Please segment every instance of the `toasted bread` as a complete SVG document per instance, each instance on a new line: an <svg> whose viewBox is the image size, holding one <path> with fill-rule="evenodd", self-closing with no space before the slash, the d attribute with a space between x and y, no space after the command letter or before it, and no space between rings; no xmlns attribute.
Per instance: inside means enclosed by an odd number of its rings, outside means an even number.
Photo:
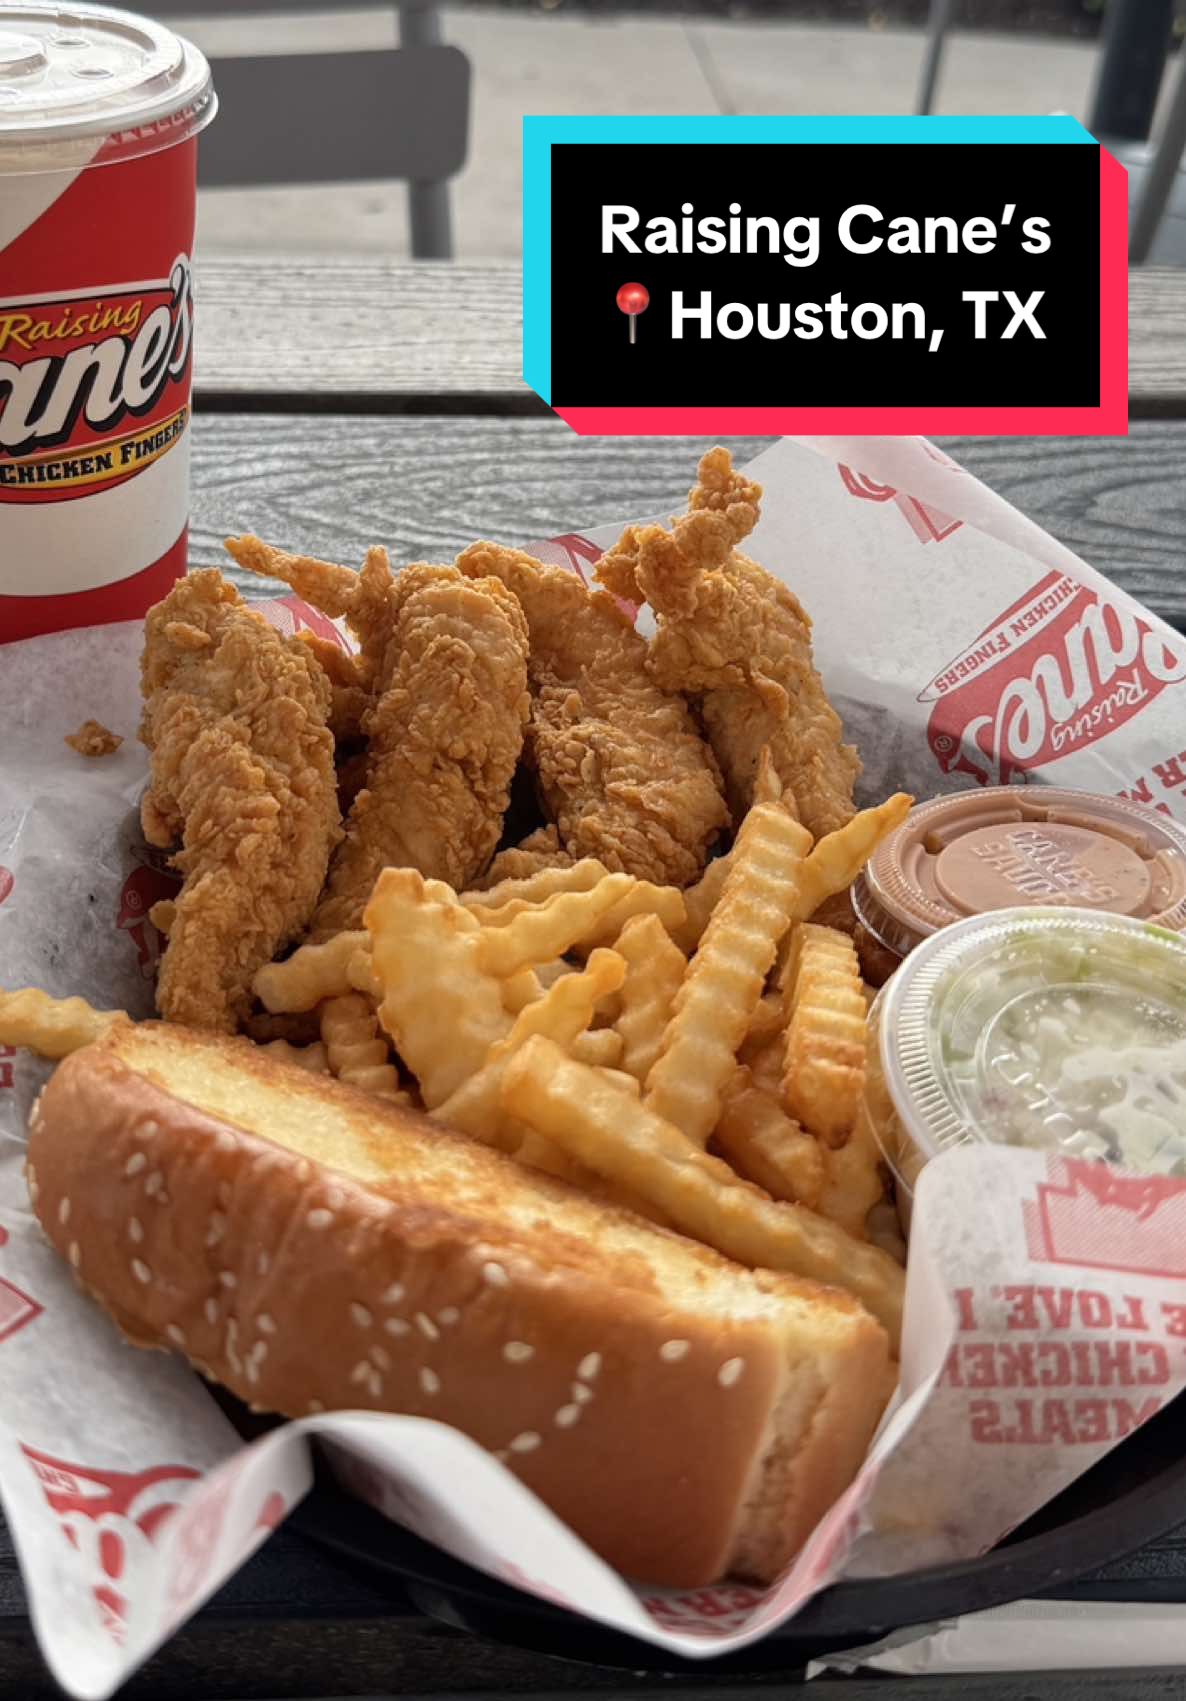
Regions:
<svg viewBox="0 0 1186 1701"><path fill-rule="evenodd" d="M29 1149L29 1189L45 1232L87 1288L138 1345L176 1348L243 1399L290 1417L339 1406L422 1415L457 1426L492 1451L603 1557L627 1575L660 1585L699 1586L731 1573L767 1581L778 1573L856 1472L885 1400L888 1354L885 1332L851 1297L787 1277L743 1269L700 1245L575 1191L399 1107L294 1068L239 1040L152 1023L118 1025L61 1064L33 1111Z"/></svg>

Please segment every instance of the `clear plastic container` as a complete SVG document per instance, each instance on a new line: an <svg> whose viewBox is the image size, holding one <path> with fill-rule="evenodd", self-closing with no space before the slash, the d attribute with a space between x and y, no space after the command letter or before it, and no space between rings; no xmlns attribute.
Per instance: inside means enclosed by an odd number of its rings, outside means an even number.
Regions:
<svg viewBox="0 0 1186 1701"><path fill-rule="evenodd" d="M1148 922L1085 909L1025 908L972 917L943 930L919 946L880 992L870 1013L865 1114L895 1176L904 1223L918 1175L929 1158L969 1140L1024 1145L1158 1175L1186 1175L1186 939Z"/></svg>
<svg viewBox="0 0 1186 1701"><path fill-rule="evenodd" d="M966 917L1027 905L1084 908L1137 917L1176 932L1186 929L1186 829L1168 816L1119 798L1061 788L1004 786L938 797L913 808L905 822L879 846L852 890L854 911L865 932L894 959L903 960L923 939Z"/></svg>

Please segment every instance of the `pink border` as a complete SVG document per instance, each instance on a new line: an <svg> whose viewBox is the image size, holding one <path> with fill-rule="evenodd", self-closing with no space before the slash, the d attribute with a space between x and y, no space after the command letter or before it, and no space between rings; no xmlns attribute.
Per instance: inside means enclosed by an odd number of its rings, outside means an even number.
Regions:
<svg viewBox="0 0 1186 1701"><path fill-rule="evenodd" d="M1099 263L1100 319L1100 403L1098 407L1038 408L915 407L897 408L660 407L556 407L553 411L579 435L711 435L721 433L855 435L975 434L1033 436L1066 435L1128 435L1128 230L1127 175L1120 163L1100 146L1100 240Z"/></svg>

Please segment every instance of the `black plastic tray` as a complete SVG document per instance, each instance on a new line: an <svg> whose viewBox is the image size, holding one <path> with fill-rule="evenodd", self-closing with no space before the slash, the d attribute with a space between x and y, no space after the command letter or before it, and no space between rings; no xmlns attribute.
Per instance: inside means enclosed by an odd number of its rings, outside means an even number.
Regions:
<svg viewBox="0 0 1186 1701"><path fill-rule="evenodd" d="M879 1639L892 1631L1036 1596L1070 1593L1073 1581L1129 1555L1186 1522L1186 1394L1103 1459L994 1550L977 1559L877 1580L839 1583L818 1596L796 1618L735 1655L703 1662L683 1660L510 1588L461 1563L345 1495L326 1476L294 1515L295 1525L310 1538L353 1561L396 1577L422 1611L445 1623L538 1652L639 1672L700 1673L702 1677L800 1666L817 1655Z"/></svg>

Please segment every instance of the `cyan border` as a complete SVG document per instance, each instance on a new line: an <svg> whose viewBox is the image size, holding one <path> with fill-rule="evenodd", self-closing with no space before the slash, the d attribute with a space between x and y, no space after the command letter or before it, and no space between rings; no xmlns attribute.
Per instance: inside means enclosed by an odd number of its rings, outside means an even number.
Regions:
<svg viewBox="0 0 1186 1701"><path fill-rule="evenodd" d="M524 381L550 405L551 306L550 293L551 146L555 143L631 144L667 143L990 144L1095 144L1095 138L1071 116L1019 117L963 116L832 116L824 117L700 115L586 116L524 116L523 121L523 370Z"/></svg>

